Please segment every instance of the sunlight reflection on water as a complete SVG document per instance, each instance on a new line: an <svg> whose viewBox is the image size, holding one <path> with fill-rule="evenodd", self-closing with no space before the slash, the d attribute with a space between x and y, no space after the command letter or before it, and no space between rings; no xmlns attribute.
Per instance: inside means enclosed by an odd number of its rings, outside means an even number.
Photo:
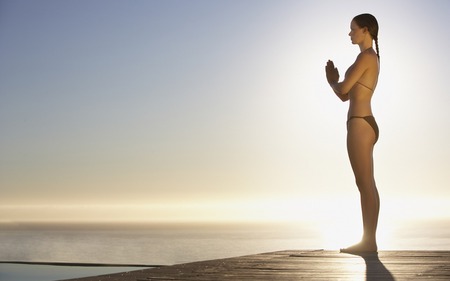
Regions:
<svg viewBox="0 0 450 281"><path fill-rule="evenodd" d="M172 264L253 254L283 250L316 249L336 250L356 242L361 232L359 223L352 220L342 221L331 220L311 223L193 223L107 224L0 224L0 260L7 261L95 262L128 264L133 263L153 265ZM383 222L379 228L379 250L450 250L450 220L442 220L425 220L410 222ZM12 266L0 265L2 281L9 274L13 277L21 266ZM364 274L366 268L362 259L356 263L347 265L352 272L358 271ZM54 267L41 267L44 275L55 271ZM24 274L29 266L22 266Z"/></svg>

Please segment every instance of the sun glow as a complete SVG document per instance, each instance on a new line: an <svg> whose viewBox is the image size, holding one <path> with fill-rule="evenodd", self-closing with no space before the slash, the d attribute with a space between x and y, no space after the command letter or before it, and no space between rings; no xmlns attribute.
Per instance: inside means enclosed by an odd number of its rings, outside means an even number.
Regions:
<svg viewBox="0 0 450 281"><path fill-rule="evenodd" d="M336 235L342 228L342 236L349 236L347 230L361 229L361 213L359 199L356 194L354 196L344 197L328 197L278 198L252 198L214 200L155 202L131 202L127 204L122 204L113 202L93 204L26 204L22 205L14 204L0 206L0 220L37 220L41 219L56 220L60 218L78 220L132 220L139 221L151 218L159 220L177 220L218 221L266 221L289 222L309 222L319 226L322 232ZM403 198L401 201L391 197L386 199L382 198L382 204L380 212L380 228L386 224L390 225L399 220L412 219L410 213L414 213L414 219L424 219L436 217L446 218L450 216L447 200L441 200L420 198L420 204L423 208L420 213L414 212L419 201L415 198Z"/></svg>
<svg viewBox="0 0 450 281"><path fill-rule="evenodd" d="M0 206L0 222L125 222L129 223L152 222L184 222L227 223L241 222L246 223L269 223L282 224L293 227L302 226L312 235L310 247L336 250L358 243L362 236L362 222L359 201L356 196L324 198L314 197L300 199L296 198L259 198L236 200L185 202L167 202L149 203L135 202L135 204L110 204L72 205L68 204L28 205L6 205ZM418 201L412 198L408 201L403 199L400 208L397 200L391 198L383 200L377 232L377 241L380 249L400 249L405 243L398 234L411 219L410 214ZM421 204L428 211L415 215L414 219L425 220L436 217L436 213L441 214L444 219L450 217L445 199L441 201L421 199ZM299 232L299 237L305 233Z"/></svg>

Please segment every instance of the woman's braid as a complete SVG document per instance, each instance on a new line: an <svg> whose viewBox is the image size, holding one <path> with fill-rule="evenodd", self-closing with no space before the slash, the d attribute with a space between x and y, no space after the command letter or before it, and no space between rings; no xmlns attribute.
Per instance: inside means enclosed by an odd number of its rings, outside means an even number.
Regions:
<svg viewBox="0 0 450 281"><path fill-rule="evenodd" d="M379 59L380 59L379 50L378 39L376 35L374 38L376 49L377 54L378 58Z"/></svg>

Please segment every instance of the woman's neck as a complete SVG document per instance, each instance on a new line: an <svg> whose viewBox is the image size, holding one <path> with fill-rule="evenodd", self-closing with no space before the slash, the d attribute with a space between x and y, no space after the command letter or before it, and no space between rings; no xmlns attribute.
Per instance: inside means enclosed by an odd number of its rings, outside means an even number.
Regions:
<svg viewBox="0 0 450 281"><path fill-rule="evenodd" d="M370 42L363 42L360 44L359 45L360 51L363 52L373 47L372 41Z"/></svg>

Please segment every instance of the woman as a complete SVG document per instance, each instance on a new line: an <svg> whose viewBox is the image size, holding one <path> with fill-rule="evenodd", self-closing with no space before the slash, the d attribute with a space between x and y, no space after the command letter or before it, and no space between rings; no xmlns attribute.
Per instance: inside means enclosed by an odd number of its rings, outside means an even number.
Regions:
<svg viewBox="0 0 450 281"><path fill-rule="evenodd" d="M349 101L349 108L347 122L347 149L353 171L360 194L363 223L363 236L361 242L350 247L341 250L341 252L356 254L372 252L377 252L376 233L380 201L374 178L373 157L373 150L379 134L377 124L372 114L371 105L371 99L378 81L379 69L378 24L376 18L370 14L362 14L355 17L351 23L349 35L353 44L358 44L361 51L353 65L348 68L343 81L339 83L339 72L330 59L326 66L326 75L328 82L335 93L342 101ZM372 47L375 40L376 52Z"/></svg>

